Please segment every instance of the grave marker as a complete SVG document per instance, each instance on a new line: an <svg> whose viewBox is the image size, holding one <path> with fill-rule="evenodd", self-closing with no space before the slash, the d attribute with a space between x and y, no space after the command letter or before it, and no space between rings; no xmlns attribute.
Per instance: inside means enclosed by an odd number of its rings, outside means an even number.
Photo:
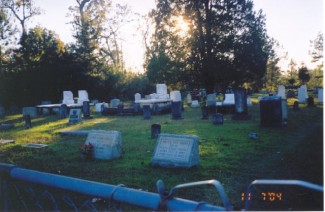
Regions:
<svg viewBox="0 0 325 212"><path fill-rule="evenodd" d="M15 142L14 140L4 140L0 139L0 145L8 144L12 143L16 143Z"/></svg>
<svg viewBox="0 0 325 212"><path fill-rule="evenodd" d="M121 136L120 132L116 131L115 131L93 130L89 132L86 142L84 143L87 144L91 143L94 147L94 155L93 155L95 159L109 160L111 159L120 157L122 152L122 145Z"/></svg>
<svg viewBox="0 0 325 212"><path fill-rule="evenodd" d="M318 103L321 104L323 103L323 89L318 89Z"/></svg>
<svg viewBox="0 0 325 212"><path fill-rule="evenodd" d="M170 99L175 102L179 102L183 100L182 99L180 91L171 91L170 94Z"/></svg>
<svg viewBox="0 0 325 212"><path fill-rule="evenodd" d="M70 91L63 91L63 99L62 103L65 104L69 105L70 104L74 104L74 102L73 93Z"/></svg>
<svg viewBox="0 0 325 212"><path fill-rule="evenodd" d="M111 108L115 107L119 107L117 106L122 102L118 99L112 99L110 102L110 106Z"/></svg>
<svg viewBox="0 0 325 212"><path fill-rule="evenodd" d="M31 143L24 146L26 147L36 149L38 149L47 147L49 146L45 144L41 144Z"/></svg>
<svg viewBox="0 0 325 212"><path fill-rule="evenodd" d="M164 167L184 167L189 168L195 166L199 166L199 158L198 137L196 136L185 135L165 134L160 134L158 138L153 156L151 163L153 166L158 165Z"/></svg>
<svg viewBox="0 0 325 212"><path fill-rule="evenodd" d="M277 96L280 96L282 99L286 99L285 88L285 86L283 85L279 85L278 87L278 91Z"/></svg>
<svg viewBox="0 0 325 212"><path fill-rule="evenodd" d="M37 108L35 107L24 107L23 110L23 115L29 115L31 119L32 118L37 118Z"/></svg>
<svg viewBox="0 0 325 212"><path fill-rule="evenodd" d="M82 121L81 116L81 109L72 109L70 110L69 119L69 124L74 124L78 123Z"/></svg>

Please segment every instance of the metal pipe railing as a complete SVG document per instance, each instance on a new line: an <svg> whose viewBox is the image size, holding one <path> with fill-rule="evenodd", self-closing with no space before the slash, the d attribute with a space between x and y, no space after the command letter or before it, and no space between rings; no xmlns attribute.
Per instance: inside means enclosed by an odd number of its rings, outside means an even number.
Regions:
<svg viewBox="0 0 325 212"><path fill-rule="evenodd" d="M160 210L162 206L166 209L170 211L224 211L226 208L205 203L171 197L165 199L159 194L118 186L80 179L53 174L46 173L33 170L25 169L9 164L0 163L0 172L8 174L11 178L42 185L79 193L87 195L115 201L154 210ZM222 194L222 198L225 199L225 194ZM218 182L219 186L222 185ZM217 182L214 179L213 182ZM222 192L223 188L221 188Z"/></svg>

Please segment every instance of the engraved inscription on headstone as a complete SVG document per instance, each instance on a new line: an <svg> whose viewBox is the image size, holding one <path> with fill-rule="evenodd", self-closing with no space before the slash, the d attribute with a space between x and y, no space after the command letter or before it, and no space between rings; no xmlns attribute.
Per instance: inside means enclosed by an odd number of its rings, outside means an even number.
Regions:
<svg viewBox="0 0 325 212"><path fill-rule="evenodd" d="M196 136L183 135L165 134L160 134L157 141L153 157L151 163L153 165L158 165L164 167L185 167L187 168L199 165L199 158L198 137Z"/></svg>
<svg viewBox="0 0 325 212"><path fill-rule="evenodd" d="M121 156L122 146L121 136L120 132L116 131L93 130L92 130L89 133L86 141L85 144L91 143L94 147L94 157L95 159L99 159L108 160L113 158L117 158Z"/></svg>
<svg viewBox="0 0 325 212"><path fill-rule="evenodd" d="M81 120L81 109L71 109L70 111L69 120L69 124L73 124L81 122L82 118Z"/></svg>

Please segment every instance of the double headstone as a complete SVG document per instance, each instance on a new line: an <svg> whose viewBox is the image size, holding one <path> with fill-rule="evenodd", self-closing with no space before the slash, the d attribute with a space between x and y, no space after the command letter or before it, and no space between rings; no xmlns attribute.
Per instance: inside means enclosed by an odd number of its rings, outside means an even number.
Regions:
<svg viewBox="0 0 325 212"><path fill-rule="evenodd" d="M157 140L155 149L151 163L154 166L158 165L159 166L170 168L177 167L182 167L189 168L195 166L199 166L200 162L199 161L199 156L198 137L196 136L185 135L165 134L160 134Z"/></svg>
<svg viewBox="0 0 325 212"><path fill-rule="evenodd" d="M111 159L120 157L122 152L122 144L121 133L117 131L92 130L94 131L89 132L87 139L85 143L86 144L92 143L90 144L92 144L94 148L93 153L93 157L96 159L109 160Z"/></svg>

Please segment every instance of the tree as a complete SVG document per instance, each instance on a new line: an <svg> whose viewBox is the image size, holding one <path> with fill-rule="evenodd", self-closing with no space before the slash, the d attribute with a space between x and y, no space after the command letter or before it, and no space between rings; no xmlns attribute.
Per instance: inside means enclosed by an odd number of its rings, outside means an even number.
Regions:
<svg viewBox="0 0 325 212"><path fill-rule="evenodd" d="M27 33L26 24L27 21L33 17L37 15L41 14L41 12L40 8L35 6L35 1L33 0L2 0L1 7L1 8L9 10L12 14L18 21L21 27L21 39Z"/></svg>
<svg viewBox="0 0 325 212"><path fill-rule="evenodd" d="M152 17L155 21L156 29L154 35L148 60L148 68L150 64L150 60L156 60L158 54L164 54L176 65L173 79L181 75L187 76L187 82L192 82L197 86L204 86L208 92L212 92L219 87L224 89L228 84L239 85L245 82L260 80L264 75L270 48L266 33L263 12L255 13L253 10L253 3L249 0L230 0L226 1L208 0L193 1L175 0L159 0L157 3L157 9L152 13ZM179 31L180 26L175 20L181 17L186 21L190 30L182 37Z"/></svg>
<svg viewBox="0 0 325 212"><path fill-rule="evenodd" d="M310 40L311 47L314 49L309 52L313 59L312 62L314 62L321 61L323 57L323 32L322 34L320 31L315 40L311 41Z"/></svg>
<svg viewBox="0 0 325 212"><path fill-rule="evenodd" d="M303 66L299 68L298 72L298 76L302 83L306 83L310 80L310 76L309 71L305 66Z"/></svg>

